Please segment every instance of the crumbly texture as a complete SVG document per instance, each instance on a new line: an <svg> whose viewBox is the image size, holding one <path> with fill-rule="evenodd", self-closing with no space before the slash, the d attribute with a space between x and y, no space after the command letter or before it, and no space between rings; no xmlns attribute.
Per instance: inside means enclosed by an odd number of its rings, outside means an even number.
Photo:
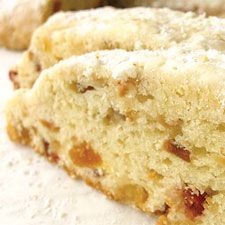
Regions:
<svg viewBox="0 0 225 225"><path fill-rule="evenodd" d="M158 225L212 225L225 224L225 117L225 55L215 50L203 50L195 51L191 49L171 48L168 50L127 52L123 50L99 51L69 58L42 72L32 89L22 89L15 91L14 95L7 105L6 112L8 125L7 132L12 141L32 146L38 152L66 169L71 176L78 176L97 189L102 191L111 198L139 208L147 213L163 214L159 219Z"/></svg>
<svg viewBox="0 0 225 225"><path fill-rule="evenodd" d="M170 0L109 0L109 3L115 6L124 7L146 6L155 7L168 7L172 9L184 11L194 11L201 14L205 13L208 15L223 16L224 18L225 14L225 1L223 0L184 0L180 1Z"/></svg>
<svg viewBox="0 0 225 225"><path fill-rule="evenodd" d="M52 17L41 27L34 34L29 50L24 53L21 61L16 68L12 69L10 76L15 88L23 87L30 88L38 77L41 71L53 65L59 61L67 58L73 55L78 55L96 50L114 49L117 48L128 50L151 49L149 50L163 49L167 49L173 46L187 46L194 49L216 49L221 51L225 51L225 20L214 17L208 18L191 13L186 13L164 9L139 8L125 9L116 9L108 7L99 9L77 12L72 12L60 13Z"/></svg>
<svg viewBox="0 0 225 225"><path fill-rule="evenodd" d="M49 16L58 11L63 10L76 10L90 8L95 7L100 5L101 0L91 0L87 1L79 0L37 0L33 1L27 0L0 0L0 45L9 48L13 49L20 50L28 48L32 34L37 27L44 23Z"/></svg>

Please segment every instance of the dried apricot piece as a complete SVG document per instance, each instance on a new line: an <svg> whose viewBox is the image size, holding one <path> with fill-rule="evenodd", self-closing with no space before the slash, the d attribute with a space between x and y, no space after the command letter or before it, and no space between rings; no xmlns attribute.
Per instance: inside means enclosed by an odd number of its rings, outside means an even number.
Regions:
<svg viewBox="0 0 225 225"><path fill-rule="evenodd" d="M70 157L74 164L81 167L87 167L91 168L99 166L102 162L102 160L99 154L95 152L94 151L88 143L84 142L82 144L74 146L70 151L69 153Z"/></svg>
<svg viewBox="0 0 225 225"><path fill-rule="evenodd" d="M161 215L158 220L156 225L170 225L170 223L165 215Z"/></svg>
<svg viewBox="0 0 225 225"><path fill-rule="evenodd" d="M166 203L164 203L164 209L162 210L158 210L154 211L154 214L157 215L167 215L169 212L170 208L168 204Z"/></svg>
<svg viewBox="0 0 225 225"><path fill-rule="evenodd" d="M16 80L15 79L16 76L17 78L18 72L15 70L10 70L9 73L9 79L12 81Z"/></svg>
<svg viewBox="0 0 225 225"><path fill-rule="evenodd" d="M21 88L20 87L20 86L17 80L18 72L15 70L10 70L8 75L10 80L12 81L15 89Z"/></svg>
<svg viewBox="0 0 225 225"><path fill-rule="evenodd" d="M190 162L190 152L184 147L177 144L176 143L174 140L170 140L166 142L165 142L164 146L167 151L172 153L179 157L180 158L188 162Z"/></svg>
<svg viewBox="0 0 225 225"><path fill-rule="evenodd" d="M128 90L128 85L127 84L123 82L119 82L119 94L121 97L125 96Z"/></svg>
<svg viewBox="0 0 225 225"><path fill-rule="evenodd" d="M53 124L53 123L43 119L39 121L41 122L40 123L45 127L54 132L57 132L61 129Z"/></svg>
<svg viewBox="0 0 225 225"><path fill-rule="evenodd" d="M153 169L149 169L148 173L148 177L152 180L157 181L163 179L163 175L159 174L158 172Z"/></svg>
<svg viewBox="0 0 225 225"><path fill-rule="evenodd" d="M53 163L58 163L59 159L59 157L56 153L52 152L48 152L47 155L49 161Z"/></svg>
<svg viewBox="0 0 225 225"><path fill-rule="evenodd" d="M49 150L49 146L50 144L48 142L44 140L43 142L45 153L46 156L49 161L53 163L57 163L59 161L59 157L57 153L53 152L50 152Z"/></svg>
<svg viewBox="0 0 225 225"><path fill-rule="evenodd" d="M118 92L120 97L124 97L129 91L134 90L135 90L137 86L140 82L140 80L138 79L133 79L131 78L125 81L118 80L117 82L118 88Z"/></svg>
<svg viewBox="0 0 225 225"><path fill-rule="evenodd" d="M36 71L39 73L42 71L42 68L40 64L38 63L36 63L35 66Z"/></svg>
<svg viewBox="0 0 225 225"><path fill-rule="evenodd" d="M127 203L135 203L136 205L140 205L144 203L148 198L148 194L146 190L141 186L136 184L124 184L126 185L122 185L117 191L117 195L116 198L120 201Z"/></svg>

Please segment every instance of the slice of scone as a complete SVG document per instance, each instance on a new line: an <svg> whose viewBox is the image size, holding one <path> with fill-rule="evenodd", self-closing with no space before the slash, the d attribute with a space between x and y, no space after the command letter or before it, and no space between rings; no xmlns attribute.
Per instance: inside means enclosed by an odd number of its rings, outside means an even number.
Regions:
<svg viewBox="0 0 225 225"><path fill-rule="evenodd" d="M102 1L100 0L90 0L86 1L80 0L35 0L33 1L29 0L0 0L0 45L8 48L20 50L27 48L29 45L32 34L36 28L46 21L47 18L54 13L61 10L76 10L95 7L99 6Z"/></svg>
<svg viewBox="0 0 225 225"><path fill-rule="evenodd" d="M201 14L205 13L208 15L223 16L224 18L225 14L225 0L184 0L180 1L172 0L108 0L109 3L115 6L120 7L131 7L140 6L161 7L168 7L172 9L184 11L194 11Z"/></svg>
<svg viewBox="0 0 225 225"><path fill-rule="evenodd" d="M42 72L32 89L18 89L6 107L6 113L8 125L7 132L12 141L32 146L35 150L66 169L71 176L80 177L95 188L100 190L113 199L135 206L148 213L162 213L159 224L184 225L192 225L196 224L213 225L225 224L225 67L225 55L215 50L198 51L176 48L172 48L168 50L127 52L123 50L99 51L69 58Z"/></svg>
<svg viewBox="0 0 225 225"><path fill-rule="evenodd" d="M150 49L166 49L175 45L181 46L186 45L194 49L217 49L221 51L225 51L225 20L217 18L210 18L200 17L193 13L186 13L164 9L138 8L120 10L108 7L104 8L74 13L72 12L56 14L44 25L36 31L32 40L29 50L24 54L22 59L18 66L10 71L10 79L13 80L15 88L22 87L31 87L43 69L50 67L59 61L67 58L73 55L78 55L96 50L114 49L117 48L129 50Z"/></svg>

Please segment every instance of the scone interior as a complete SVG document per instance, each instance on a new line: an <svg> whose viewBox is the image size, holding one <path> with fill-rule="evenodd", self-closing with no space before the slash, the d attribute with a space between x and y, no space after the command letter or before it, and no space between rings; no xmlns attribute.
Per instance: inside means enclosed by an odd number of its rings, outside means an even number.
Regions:
<svg viewBox="0 0 225 225"><path fill-rule="evenodd" d="M18 66L10 72L10 77L14 84L15 88L23 87L28 88L32 87L42 70L48 68L62 60L70 57L74 55L79 55L98 50L116 49L116 48L128 50L128 51L146 49L152 50L163 49L167 49L173 46L188 46L193 49L216 49L224 52L225 48L224 35L225 20L214 17L206 18L203 16L199 16L193 13L186 13L165 9L144 8L120 9L116 9L108 7L91 10L75 12L58 13L52 17L34 33L29 50L25 52Z"/></svg>
<svg viewBox="0 0 225 225"><path fill-rule="evenodd" d="M146 51L128 52L121 50L101 51L67 59L54 66L42 72L32 89L21 89L16 91L7 106L6 111L8 125L7 132L12 141L32 146L38 152L66 169L71 176L81 178L113 199L139 208L148 213L164 214L160 217L158 224L185 225L197 224L212 225L225 224L225 178L225 116L224 111L225 95L225 56L216 51L190 51L173 48L166 51Z"/></svg>

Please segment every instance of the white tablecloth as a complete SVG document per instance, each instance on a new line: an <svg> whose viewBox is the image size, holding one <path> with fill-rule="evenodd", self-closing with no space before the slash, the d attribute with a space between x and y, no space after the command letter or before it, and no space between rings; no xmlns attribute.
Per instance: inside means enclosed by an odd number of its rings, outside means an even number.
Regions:
<svg viewBox="0 0 225 225"><path fill-rule="evenodd" d="M82 182L73 180L62 170L55 166L50 164L44 159L29 149L19 145L16 145L10 142L5 132L5 123L3 113L4 104L12 93L12 87L8 77L8 69L17 62L21 56L21 54L0 49L0 224L3 225L150 225L154 224L154 219L147 216L137 210L128 207L109 200L104 196L86 185Z"/></svg>

